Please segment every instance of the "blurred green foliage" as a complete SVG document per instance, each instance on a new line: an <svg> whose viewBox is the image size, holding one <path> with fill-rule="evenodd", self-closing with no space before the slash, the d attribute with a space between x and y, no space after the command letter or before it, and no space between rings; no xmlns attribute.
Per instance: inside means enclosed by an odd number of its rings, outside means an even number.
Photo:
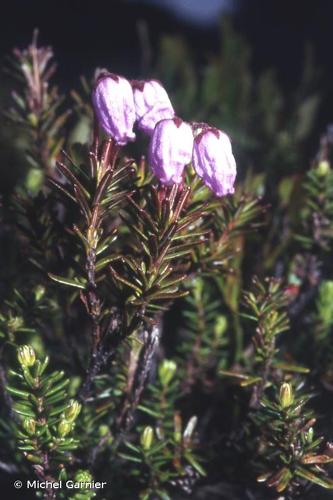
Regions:
<svg viewBox="0 0 333 500"><path fill-rule="evenodd" d="M253 73L251 66L251 49L242 38L232 28L230 22L226 21L221 26L221 47L215 56L207 56L205 63L198 64L190 47L183 39L169 36L162 37L157 65L155 72L171 92L177 112L186 119L208 122L228 132L232 138L242 176L249 167L255 167L256 171L263 171L267 174L269 185L273 186L275 180L285 174L303 169L302 164L305 160L306 146L316 125L316 117L322 96L318 88L318 71L314 64L312 52L309 46L305 52L303 73L300 77L298 88L288 93L281 89L274 70L267 70L258 75Z"/></svg>

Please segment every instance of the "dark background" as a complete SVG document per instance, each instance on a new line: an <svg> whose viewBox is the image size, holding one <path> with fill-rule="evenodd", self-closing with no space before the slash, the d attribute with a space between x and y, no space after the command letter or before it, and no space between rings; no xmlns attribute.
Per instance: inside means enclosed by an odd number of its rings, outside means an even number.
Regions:
<svg viewBox="0 0 333 500"><path fill-rule="evenodd" d="M159 38L164 34L182 35L189 43L198 60L208 53L213 54L219 49L220 41L219 21L225 15L231 17L233 26L248 42L252 50L252 68L255 74L267 68L275 68L280 86L286 90L292 90L298 82L304 59L304 48L309 43L313 48L315 61L322 71L321 87L326 105L321 111L320 119L323 129L332 118L333 98L333 58L332 54L333 40L333 2L329 0L174 0L59 0L55 2L36 0L11 0L2 4L0 14L0 61L15 47L25 47L30 41L34 28L40 28L40 44L48 44L53 46L58 64L58 81L67 89L77 86L79 75L90 77L97 66L132 77L147 76L146 63L142 55L146 44L148 48L149 63L153 64L157 54ZM0 87L6 87L6 79L2 77L3 83Z"/></svg>
<svg viewBox="0 0 333 500"><path fill-rule="evenodd" d="M10 52L13 46L24 47L30 40L33 29L39 27L41 43L53 45L59 64L59 76L71 85L80 73L86 74L98 65L106 65L115 70L130 75L139 73L141 69L141 50L138 32L140 22L145 21L153 53L160 35L164 33L180 34L187 38L198 55L207 51L214 52L219 43L218 23L220 15L231 14L235 28L249 41L253 49L253 69L258 71L268 67L277 67L280 78L285 85L292 85L298 77L302 62L304 44L309 42L313 45L317 62L324 68L327 79L331 82L333 78L332 35L333 29L333 3L329 0L278 1L272 0L148 0L85 0L59 0L55 2L36 0L11 0L2 4L0 16L0 57ZM184 5L197 6L184 12Z"/></svg>

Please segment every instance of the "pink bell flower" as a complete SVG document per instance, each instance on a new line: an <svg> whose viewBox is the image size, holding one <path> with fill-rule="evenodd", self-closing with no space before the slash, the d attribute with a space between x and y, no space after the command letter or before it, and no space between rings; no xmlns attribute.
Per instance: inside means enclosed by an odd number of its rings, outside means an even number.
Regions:
<svg viewBox="0 0 333 500"><path fill-rule="evenodd" d="M135 121L135 108L131 84L123 77L109 73L100 76L94 88L92 97L94 109L100 125L107 134L114 139L118 145L125 145L130 141L134 141L136 137L133 128Z"/></svg>
<svg viewBox="0 0 333 500"><path fill-rule="evenodd" d="M202 178L205 184L214 192L216 196L223 196L234 193L234 184L236 176L236 162L232 152L232 148L230 140L226 134L219 130L214 128L206 127L194 138L193 157L193 166L198 176Z"/></svg>
<svg viewBox="0 0 333 500"><path fill-rule="evenodd" d="M162 85L157 81L153 80L147 81L133 81L132 83L137 121L138 121L138 128L150 136L153 132L156 124L163 119L172 118L176 115L175 114L173 107L166 91Z"/></svg>
<svg viewBox="0 0 333 500"><path fill-rule="evenodd" d="M168 185L175 183L181 183L184 166L191 162L193 146L193 134L191 126L177 117L170 119L165 119L158 122L155 128L151 139L148 158L154 173L161 183Z"/></svg>

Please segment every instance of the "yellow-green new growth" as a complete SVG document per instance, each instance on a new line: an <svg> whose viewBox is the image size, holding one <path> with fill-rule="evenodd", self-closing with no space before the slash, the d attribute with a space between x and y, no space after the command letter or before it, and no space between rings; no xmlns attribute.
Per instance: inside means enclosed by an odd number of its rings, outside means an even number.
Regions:
<svg viewBox="0 0 333 500"><path fill-rule="evenodd" d="M19 346L17 355L19 363L20 363L23 368L27 368L33 366L35 363L36 359L36 355L34 349L29 345L24 345L20 347Z"/></svg>
<svg viewBox="0 0 333 500"><path fill-rule="evenodd" d="M280 388L279 398L280 404L283 409L290 407L293 403L294 399L293 390L291 384L287 383L283 383Z"/></svg>

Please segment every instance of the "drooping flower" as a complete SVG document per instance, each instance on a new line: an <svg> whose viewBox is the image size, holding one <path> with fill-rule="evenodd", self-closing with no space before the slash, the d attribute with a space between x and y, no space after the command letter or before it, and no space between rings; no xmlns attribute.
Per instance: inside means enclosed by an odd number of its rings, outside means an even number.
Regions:
<svg viewBox="0 0 333 500"><path fill-rule="evenodd" d="M109 136L113 138L118 145L124 145L131 141L135 141L135 135L133 128L135 121L135 108L132 88L130 83L123 77L109 73L100 76L93 91L93 101L94 109L100 125Z"/></svg>
<svg viewBox="0 0 333 500"><path fill-rule="evenodd" d="M193 165L196 172L203 180L206 185L214 192L216 196L222 196L234 193L234 184L236 176L236 162L232 152L232 148L230 140L226 134L219 130L214 128L206 127L194 138L193 157Z"/></svg>
<svg viewBox="0 0 333 500"><path fill-rule="evenodd" d="M174 183L180 183L182 180L182 175L185 165L191 161L193 146L193 135L191 126L177 117L170 119L165 119L158 122L155 128L151 139L148 159L154 173L161 183L168 185Z"/></svg>
<svg viewBox="0 0 333 500"><path fill-rule="evenodd" d="M138 128L149 135L153 133L155 126L160 120L174 117L175 113L167 92L159 82L154 80L150 80L148 81L133 81L132 83L137 121L138 121Z"/></svg>

